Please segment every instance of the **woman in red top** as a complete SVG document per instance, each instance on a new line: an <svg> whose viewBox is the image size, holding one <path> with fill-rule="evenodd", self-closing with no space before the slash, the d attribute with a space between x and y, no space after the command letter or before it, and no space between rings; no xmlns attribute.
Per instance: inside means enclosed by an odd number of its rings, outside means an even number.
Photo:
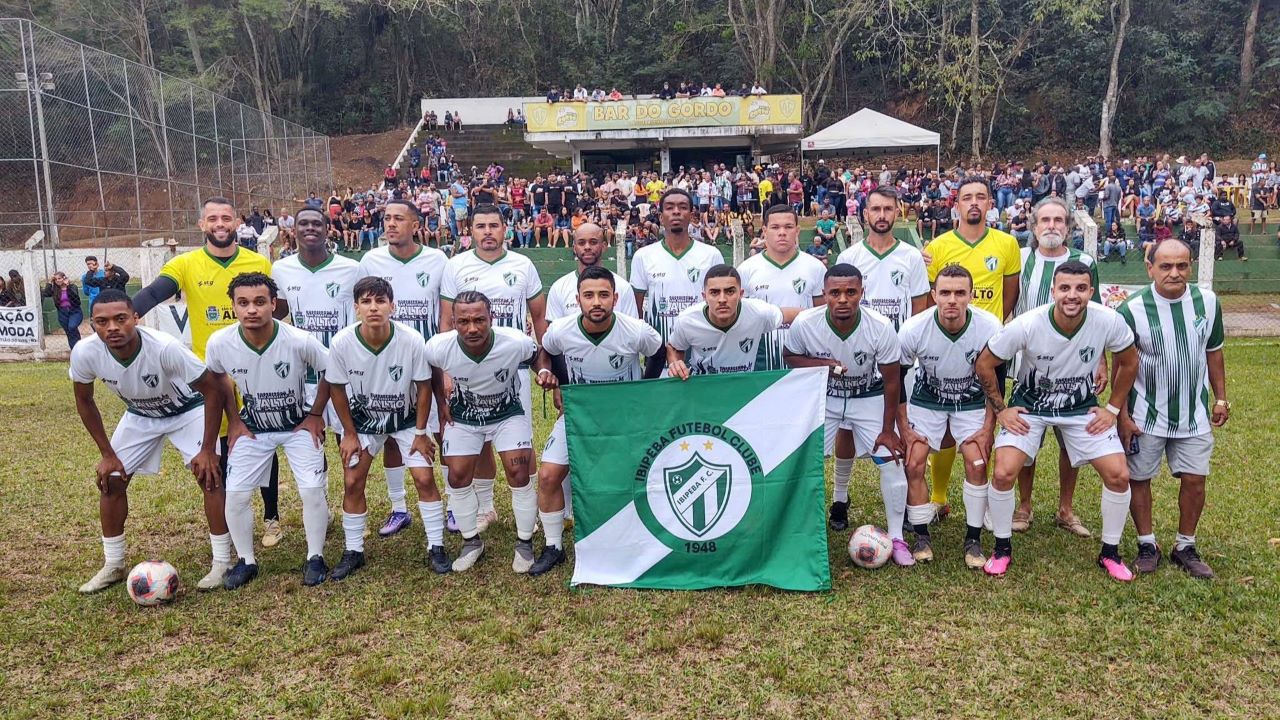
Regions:
<svg viewBox="0 0 1280 720"><path fill-rule="evenodd" d="M512 223L517 223L525 216L526 198L526 190L523 179L516 179L510 190L510 198L512 210Z"/></svg>

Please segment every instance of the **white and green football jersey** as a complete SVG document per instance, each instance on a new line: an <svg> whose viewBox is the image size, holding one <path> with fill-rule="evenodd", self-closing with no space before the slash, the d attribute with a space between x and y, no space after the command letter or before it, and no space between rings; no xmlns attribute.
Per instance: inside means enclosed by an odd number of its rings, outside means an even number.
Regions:
<svg viewBox="0 0 1280 720"><path fill-rule="evenodd" d="M1089 267L1094 292L1092 301L1101 304L1100 285L1097 266L1093 257L1078 250L1069 248L1066 254L1054 257L1045 257L1038 249L1021 248L1022 267L1019 298L1015 306L1015 316L1021 315L1034 308L1053 302L1052 291L1053 273L1059 265L1072 260L1079 261Z"/></svg>
<svg viewBox="0 0 1280 720"><path fill-rule="evenodd" d="M490 300L494 326L526 332L528 320L528 302L543 293L543 286L535 266L526 256L508 251L491 263L482 259L472 250L450 258L441 289L442 299L453 301L460 292L477 290Z"/></svg>
<svg viewBox="0 0 1280 720"><path fill-rule="evenodd" d="M632 259L630 282L635 291L645 293L642 318L658 331L665 343L669 336L676 317L686 309L701 301L705 273L713 266L725 263L722 254L715 247L695 241L678 257L667 246L665 240L638 249Z"/></svg>
<svg viewBox="0 0 1280 720"><path fill-rule="evenodd" d="M391 284L394 295L395 311L392 319L409 326L424 338L429 338L437 332L439 327L440 300L448 259L442 251L419 245L417 252L406 261L391 254L389 246L383 246L366 252L360 261L358 278L369 276L381 277Z"/></svg>
<svg viewBox="0 0 1280 720"><path fill-rule="evenodd" d="M432 366L446 372L453 379L453 389L447 401L453 422L473 426L487 425L523 414L518 378L521 365L531 361L538 346L525 332L505 327L492 327L488 348L474 357L462 346L457 330L439 334L427 342L427 355Z"/></svg>
<svg viewBox="0 0 1280 720"><path fill-rule="evenodd" d="M238 322L215 332L210 338L206 350L206 363L211 371L227 374L236 385L242 400L240 417L251 432L291 432L305 417L309 409L304 386L308 375L322 376L327 366L327 352L318 339L308 332L274 320L274 333L267 345L260 350L247 343Z"/></svg>
<svg viewBox="0 0 1280 720"><path fill-rule="evenodd" d="M162 332L138 325L140 344L136 355L122 360L116 358L96 333L78 342L71 353L69 375L73 382L87 385L99 380L122 400L130 413L144 417L159 418L175 417L204 404L204 397L190 386L206 373L206 365L177 338Z"/></svg>
<svg viewBox="0 0 1280 720"><path fill-rule="evenodd" d="M1220 302L1214 293L1190 284L1181 298L1170 300L1162 296L1151 287L1133 295L1117 309L1135 336L1140 362L1138 373L1128 400L1130 414L1142 431L1159 437L1174 438L1192 437L1211 432L1210 411L1211 390L1208 378L1207 352L1221 349L1225 340Z"/></svg>
<svg viewBox="0 0 1280 720"><path fill-rule="evenodd" d="M899 241L883 254L877 253L865 241L849 247L837 257L836 264L851 264L862 273L864 291L862 305L872 309L889 319L896 331L911 315L912 299L929 293L930 288L927 269L923 261L921 252L917 248Z"/></svg>
<svg viewBox="0 0 1280 720"><path fill-rule="evenodd" d="M415 384L431 380L431 369L422 335L406 324L392 321L391 337L383 347L375 352L359 334L360 323L352 325L339 332L331 343L326 378L330 384L344 386L353 422L359 434L388 434L416 426L417 394Z"/></svg>
<svg viewBox="0 0 1280 720"><path fill-rule="evenodd" d="M985 403L985 396L976 374L975 363L988 342L1001 328L1000 321L986 311L972 307L968 308L964 326L954 336L944 329L939 322L937 307L933 307L923 313L909 318L898 332L904 367L916 363L914 384L909 402L917 406L948 412L982 409Z"/></svg>
<svg viewBox="0 0 1280 720"><path fill-rule="evenodd" d="M743 298L740 303L737 317L727 329L717 328L709 319L706 302L688 308L677 317L668 341L676 350L685 352L687 364L692 374L712 374L746 372L764 368L759 348L765 337L772 335L782 324L782 311L767 301Z"/></svg>
<svg viewBox="0 0 1280 720"><path fill-rule="evenodd" d="M578 274L576 270L565 275L554 282L548 292L545 316L548 323L571 316L580 311L578 300ZM633 289L629 282L617 274L613 273L617 298L614 309L616 313L635 318L639 317Z"/></svg>
<svg viewBox="0 0 1280 720"><path fill-rule="evenodd" d="M272 276L279 288L280 296L287 301L292 325L314 335L327 348L336 333L354 321L353 286L360 276L358 262L334 253L322 264L313 268L304 264L295 253L272 264ZM316 383L316 376L308 376L307 383Z"/></svg>
<svg viewBox="0 0 1280 720"><path fill-rule="evenodd" d="M787 337L787 351L793 354L837 361L847 369L841 376L828 374L827 398L842 400L883 395L884 383L878 366L900 363L901 353L896 333L890 320L872 309L860 307L854 328L846 335L834 330L827 307L815 307L800 313L791 325Z"/></svg>
<svg viewBox="0 0 1280 720"><path fill-rule="evenodd" d="M588 335L582 325L582 316L576 313L551 325L543 336L543 347L548 354L563 356L570 384L593 384L640 380L644 371L639 358L654 355L662 346L662 341L656 330L639 319L618 313L614 313L612 326L600 338Z"/></svg>
<svg viewBox="0 0 1280 720"><path fill-rule="evenodd" d="M1043 305L1015 318L989 341L988 346L994 355L1006 361L1018 356L1017 379L1009 405L1026 408L1030 414L1045 416L1082 415L1098 405L1094 389L1094 375L1103 352L1121 352L1134 344L1134 335L1119 314L1101 304L1089 302L1080 326L1070 335L1060 329L1053 319L1054 304Z"/></svg>
<svg viewBox="0 0 1280 720"><path fill-rule="evenodd" d="M754 255L744 260L737 268L741 276L744 297L765 301L779 308L810 308L815 306L815 298L822 295L826 265L808 253L798 252L795 257L780 266L764 253ZM761 344L762 368L770 370L785 368L782 358L787 327L783 325L764 337Z"/></svg>

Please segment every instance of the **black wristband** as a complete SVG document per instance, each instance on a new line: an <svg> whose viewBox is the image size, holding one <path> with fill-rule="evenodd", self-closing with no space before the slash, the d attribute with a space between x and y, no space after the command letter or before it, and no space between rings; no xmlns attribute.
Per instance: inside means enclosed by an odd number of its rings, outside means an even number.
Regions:
<svg viewBox="0 0 1280 720"><path fill-rule="evenodd" d="M314 412L310 412L309 411L308 416L317 417L323 417L323 412L319 413Z"/></svg>

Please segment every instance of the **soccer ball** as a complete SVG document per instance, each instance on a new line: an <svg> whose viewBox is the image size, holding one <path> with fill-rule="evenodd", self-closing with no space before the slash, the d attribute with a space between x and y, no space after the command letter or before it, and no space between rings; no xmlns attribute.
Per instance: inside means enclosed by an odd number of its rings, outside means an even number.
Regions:
<svg viewBox="0 0 1280 720"><path fill-rule="evenodd" d="M850 557L854 564L867 569L874 569L884 566L890 558L893 546L892 541L888 534L873 525L863 525L855 530L850 539L848 548Z"/></svg>
<svg viewBox="0 0 1280 720"><path fill-rule="evenodd" d="M129 572L126 585L129 597L137 604L146 607L154 606L172 601L176 596L179 585L179 577L175 568L166 561L142 561Z"/></svg>

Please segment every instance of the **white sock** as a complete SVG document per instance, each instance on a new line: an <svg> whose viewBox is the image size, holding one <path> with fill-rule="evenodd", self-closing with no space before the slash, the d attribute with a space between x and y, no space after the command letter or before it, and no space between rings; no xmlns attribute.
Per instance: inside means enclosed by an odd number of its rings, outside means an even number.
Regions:
<svg viewBox="0 0 1280 720"><path fill-rule="evenodd" d="M297 488L302 504L302 515L307 548L307 559L317 555L323 556L328 524L328 510L325 489L318 488Z"/></svg>
<svg viewBox="0 0 1280 720"><path fill-rule="evenodd" d="M494 493L495 479L491 478L475 478L473 484L477 506L477 514L487 513L495 510L494 503Z"/></svg>
<svg viewBox="0 0 1280 720"><path fill-rule="evenodd" d="M1101 538L1103 544L1118 545L1121 540L1128 515L1131 496L1131 491L1127 486L1123 493L1117 493L1104 487L1101 494L1101 509L1102 525Z"/></svg>
<svg viewBox="0 0 1280 720"><path fill-rule="evenodd" d="M226 491L225 515L230 535L238 556L248 565L256 564L253 543L254 517L252 510L252 491Z"/></svg>
<svg viewBox="0 0 1280 720"><path fill-rule="evenodd" d="M848 489L850 482L850 478L855 458L844 458L836 457L834 461L834 487L833 500L837 502L848 502Z"/></svg>
<svg viewBox="0 0 1280 720"><path fill-rule="evenodd" d="M1196 543L1196 539L1195 535L1185 535L1177 532L1175 540L1175 550L1181 550L1189 546L1194 546Z"/></svg>
<svg viewBox="0 0 1280 720"><path fill-rule="evenodd" d="M345 540L345 547L346 551L364 552L364 536L367 520L367 512L358 514L350 513L344 511L342 521Z"/></svg>
<svg viewBox="0 0 1280 720"><path fill-rule="evenodd" d="M1153 545L1157 544L1156 537L1154 533L1150 534L1144 535L1138 535L1137 540L1138 544L1149 544Z"/></svg>
<svg viewBox="0 0 1280 720"><path fill-rule="evenodd" d="M880 488L885 509L888 533L892 539L903 540L903 521L906 508L907 486L907 481L904 469L900 463L891 461L878 465L880 476Z"/></svg>
<svg viewBox="0 0 1280 720"><path fill-rule="evenodd" d="M103 536L102 540L104 555L104 565L109 566L120 566L124 564L126 552L125 537L123 533L114 537L109 537Z"/></svg>
<svg viewBox="0 0 1280 720"><path fill-rule="evenodd" d="M988 499L988 485L977 486L971 484L966 481L963 485L963 502L965 510L967 526L980 528L984 527L984 517L987 511Z"/></svg>
<svg viewBox="0 0 1280 720"><path fill-rule="evenodd" d="M906 509L907 515L907 520L913 527L919 525L925 525L932 519L933 511L933 506L929 503L922 505L907 505Z"/></svg>
<svg viewBox="0 0 1280 720"><path fill-rule="evenodd" d="M232 544L230 532L219 535L209 534L212 551L212 559L214 563L230 564Z"/></svg>
<svg viewBox="0 0 1280 720"><path fill-rule="evenodd" d="M563 511L552 511L550 512L538 512L543 527L545 542L548 547L563 548L564 515Z"/></svg>
<svg viewBox="0 0 1280 720"><path fill-rule="evenodd" d="M427 540L429 547L444 546L445 515L444 503L440 501L428 502L418 501L418 507L423 523Z"/></svg>
<svg viewBox="0 0 1280 720"><path fill-rule="evenodd" d="M388 495L393 512L407 512L405 484L404 480L405 472L404 465L397 467L386 467L385 472Z"/></svg>
<svg viewBox="0 0 1280 720"><path fill-rule="evenodd" d="M562 513L562 517L569 518L573 517L572 500L571 476L567 474L562 484L562 488L564 500L564 508ZM532 480L533 483L538 482L535 476Z"/></svg>
<svg viewBox="0 0 1280 720"><path fill-rule="evenodd" d="M1013 514L1016 507L1015 492L1013 488L1003 491L995 489L993 484L987 483L987 499L991 517L994 537L998 539L1007 539L1012 537L1012 524ZM983 523L979 522L978 527Z"/></svg>
<svg viewBox="0 0 1280 720"><path fill-rule="evenodd" d="M465 487L453 488L450 497L452 511L460 533L464 539L469 539L477 535L477 510L478 506L476 489L473 484Z"/></svg>
<svg viewBox="0 0 1280 720"><path fill-rule="evenodd" d="M523 541L532 539L536 522L538 517L537 498L537 485L532 481L522 487L511 487L512 505L518 538Z"/></svg>

